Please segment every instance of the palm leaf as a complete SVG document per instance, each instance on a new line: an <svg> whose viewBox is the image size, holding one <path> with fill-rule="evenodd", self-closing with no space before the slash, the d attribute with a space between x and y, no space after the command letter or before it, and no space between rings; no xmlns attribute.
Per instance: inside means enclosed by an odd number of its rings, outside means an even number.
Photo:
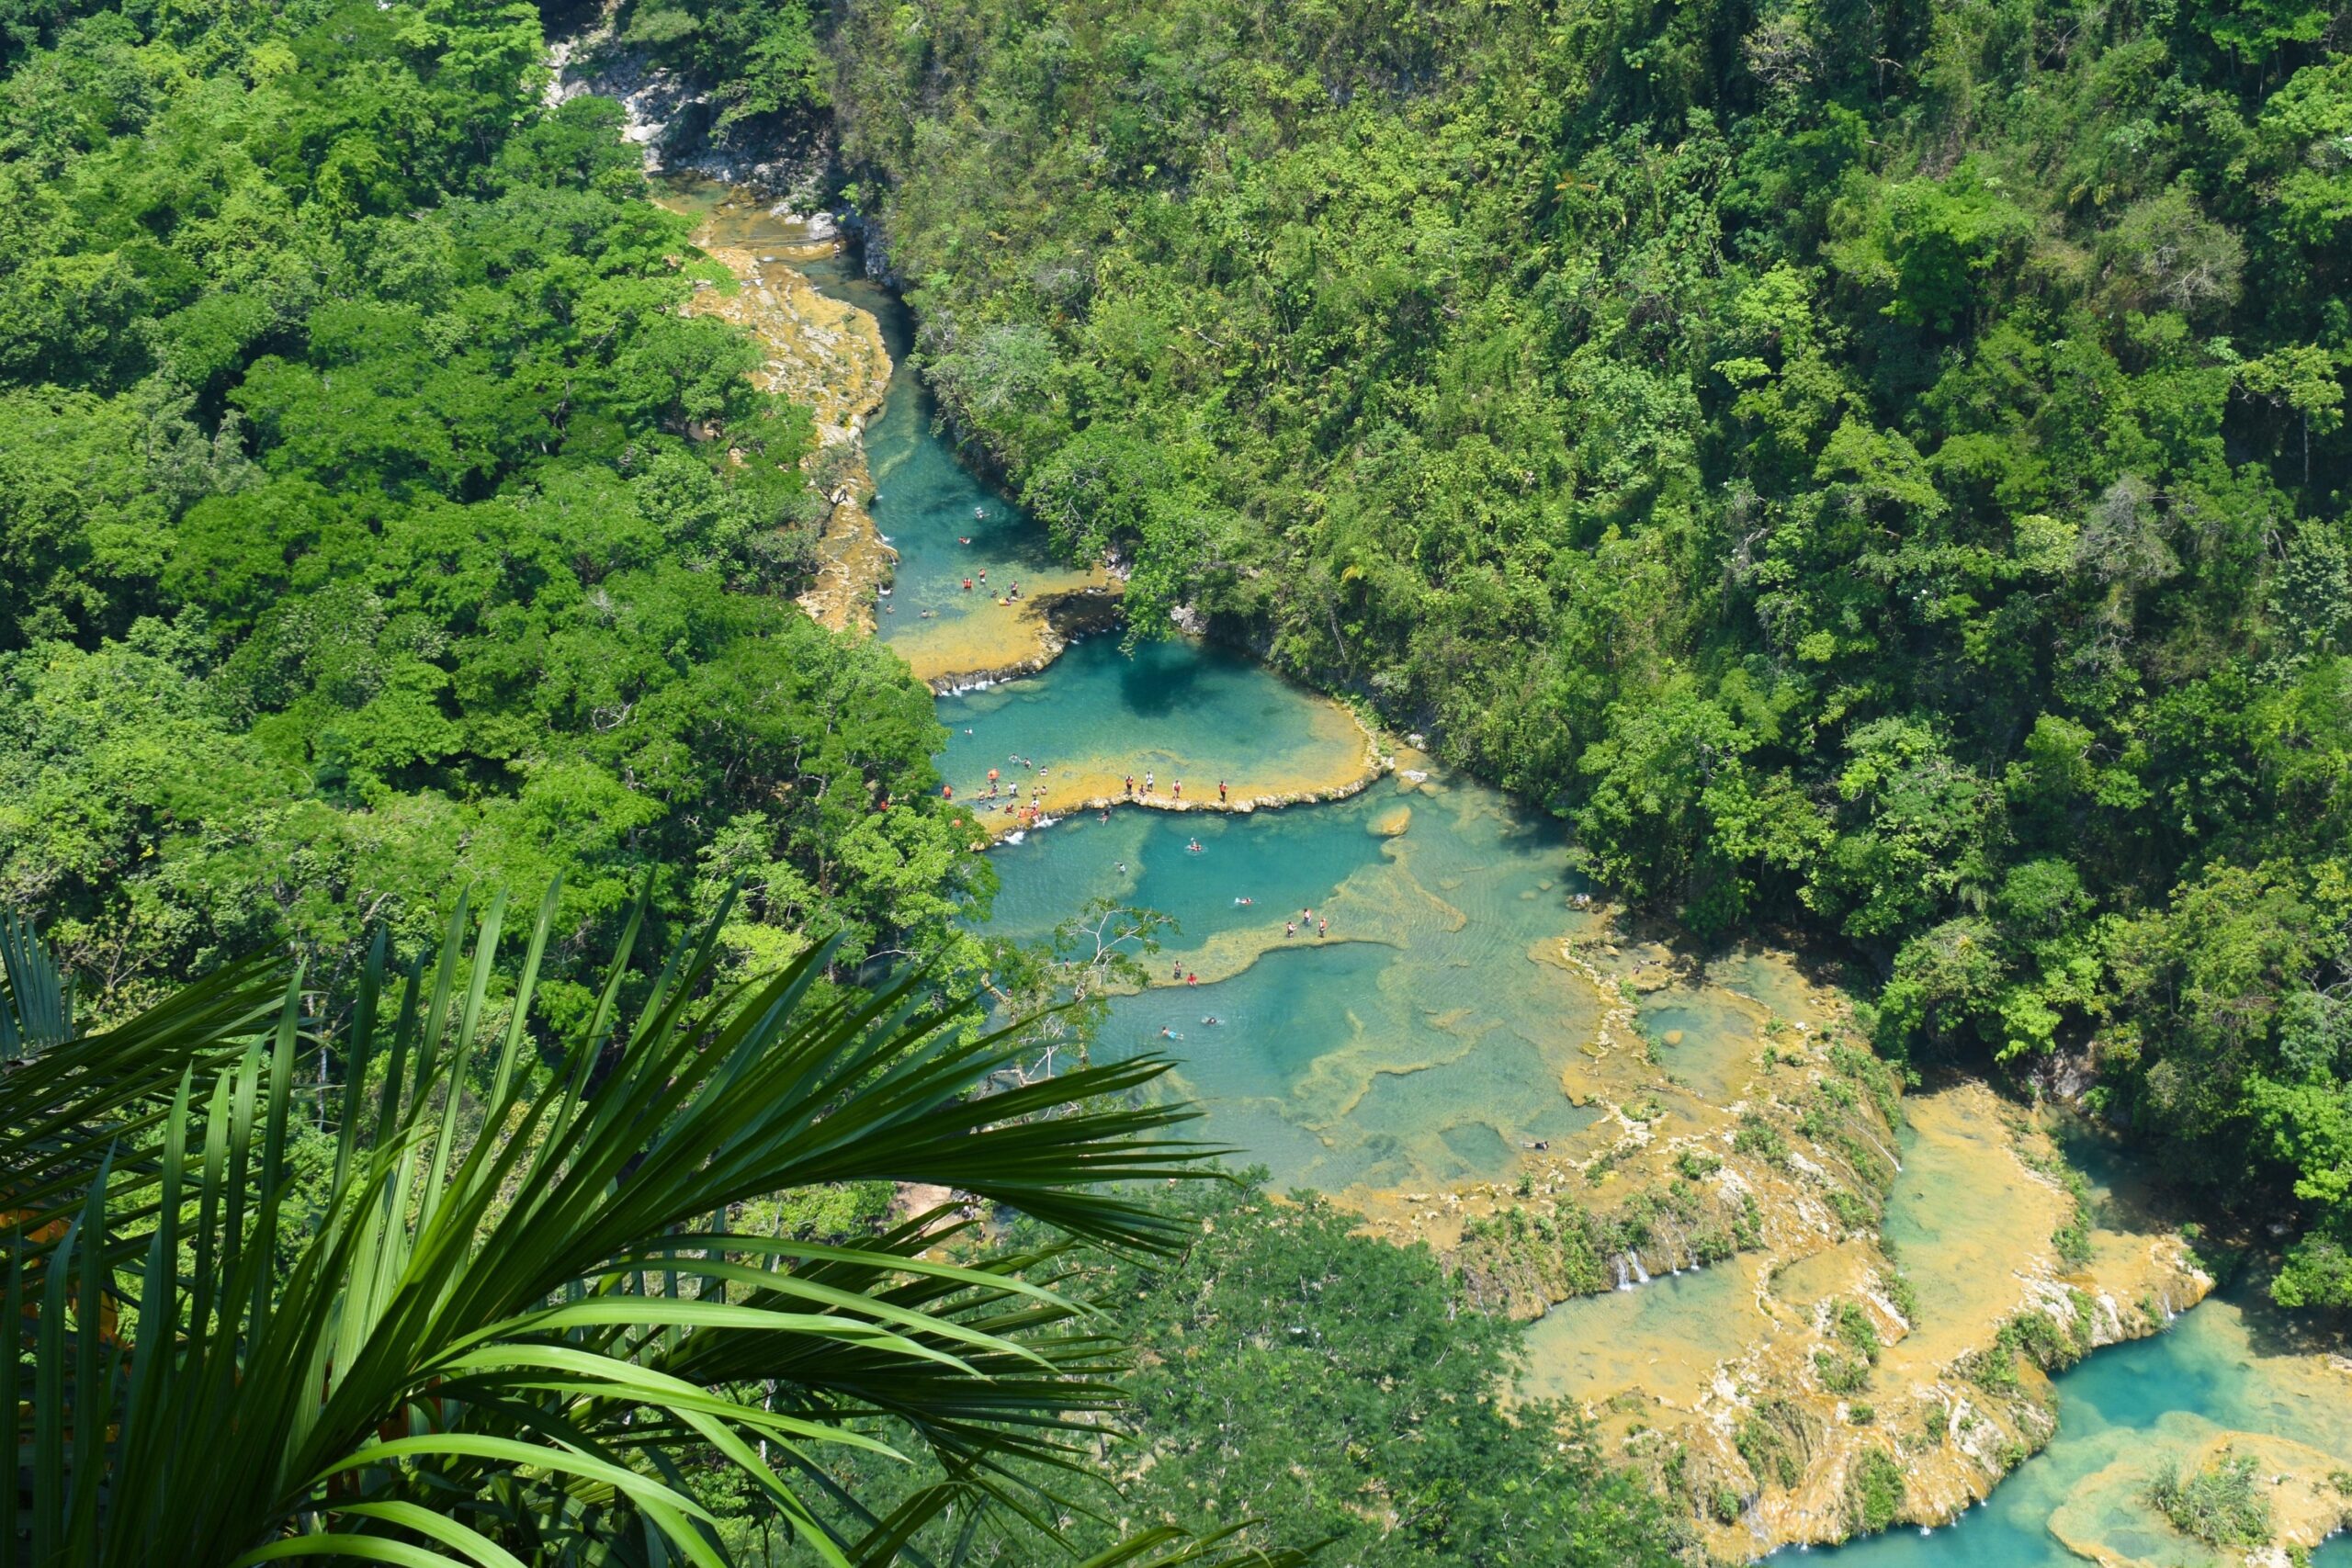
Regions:
<svg viewBox="0 0 2352 1568"><path fill-rule="evenodd" d="M1074 1240L1153 1249L1172 1240L1171 1221L1104 1185L1193 1174L1204 1149L1173 1135L1190 1111L1138 1101L1165 1063L1132 1060L993 1095L978 1091L1016 1048L958 1013L921 1010L922 976L860 1002L821 993L821 948L755 987L718 986L708 931L668 960L616 1048L607 1048L641 919L633 919L590 1021L552 1062L532 1049L525 1025L556 905L542 902L501 1037L485 1032L503 900L475 926L462 903L434 960L395 977L379 940L353 998L331 1173L312 1214L294 1207L292 1067L302 1041L300 976L267 963L231 968L106 1033L63 1034L40 967L9 963L24 1050L0 1075L0 1156L17 1210L6 1281L23 1363L0 1370L0 1417L31 1461L29 1514L8 1498L0 1528L24 1562L245 1564L325 1554L381 1562L545 1563L630 1556L720 1563L720 1537L685 1477L685 1455L735 1468L818 1558L842 1564L924 1561L914 1538L957 1504L1048 1517L1039 1474L1078 1468L1118 1404L1122 1350L1053 1288L1058 1248L955 1266L929 1255L948 1227L933 1215L850 1248L735 1234L725 1216L743 1201L812 1183L877 1179L950 1186L1047 1220ZM850 1450L928 1455L951 1480L880 1518L822 1480L826 1456ZM1114 1562L1290 1562L1159 1534ZM118 1302L134 1307L130 1346L113 1331Z"/></svg>

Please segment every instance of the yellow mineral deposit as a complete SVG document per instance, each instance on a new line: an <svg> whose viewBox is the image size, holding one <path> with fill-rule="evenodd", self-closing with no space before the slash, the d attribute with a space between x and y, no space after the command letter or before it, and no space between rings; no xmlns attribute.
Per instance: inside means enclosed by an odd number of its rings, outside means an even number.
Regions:
<svg viewBox="0 0 2352 1568"><path fill-rule="evenodd" d="M865 423L880 407L893 369L877 324L870 313L823 294L789 261L812 261L836 253L838 241L763 213L757 203L739 195L683 190L664 203L701 220L695 242L730 276L732 285L705 279L685 304L687 314L713 316L742 328L756 341L766 357L752 378L760 388L813 411L818 445L803 465L828 480L815 580L798 601L811 617L832 628L872 632L875 589L888 579L893 557L864 507L871 490L861 439ZM747 229L768 238L767 244L745 243ZM846 447L847 460L828 458L836 447Z"/></svg>
<svg viewBox="0 0 2352 1568"><path fill-rule="evenodd" d="M1139 780L1131 796L1125 783L1136 764L1131 756L1080 751L1056 756L1040 795L1033 795L1024 788L1016 800L1019 806L1038 805L1035 815L1049 818L1131 805L1166 812L1251 812L1306 803L1341 800L1361 793L1389 772L1391 759L1352 710L1319 696L1306 707L1306 736L1288 751L1289 763L1271 765L1246 780L1230 781L1227 798L1219 801L1216 779L1194 770L1189 777L1171 769L1155 779L1148 794ZM991 838L1027 827L1029 818L998 809L984 810L979 821Z"/></svg>
<svg viewBox="0 0 2352 1568"><path fill-rule="evenodd" d="M1032 569L1022 580L1022 597L1013 603L984 603L971 615L908 628L892 642L917 679L943 693L978 681L1001 681L1043 670L1069 641L1060 621L1068 608L1092 608L1084 602L1091 598L1114 603L1122 583L1100 567L1085 569L1049 566Z"/></svg>

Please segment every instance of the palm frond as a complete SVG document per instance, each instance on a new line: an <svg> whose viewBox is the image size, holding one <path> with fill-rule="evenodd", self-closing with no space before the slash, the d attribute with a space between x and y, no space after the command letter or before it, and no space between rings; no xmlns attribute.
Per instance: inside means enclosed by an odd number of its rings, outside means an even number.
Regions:
<svg viewBox="0 0 2352 1568"><path fill-rule="evenodd" d="M653 1557L719 1564L722 1540L681 1465L685 1454L736 1470L817 1558L840 1564L921 1561L912 1539L953 1502L1043 1512L1038 1473L1078 1468L1118 1405L1122 1348L1053 1288L1059 1248L951 1265L933 1252L955 1224L933 1214L853 1247L738 1234L725 1217L743 1201L817 1183L876 1179L942 1185L1037 1215L1075 1240L1156 1249L1174 1239L1170 1220L1104 1185L1193 1174L1204 1149L1174 1134L1191 1112L1138 1099L1165 1063L1131 1060L996 1094L979 1092L1014 1043L917 1005L921 976L861 1002L822 993L822 949L749 988L718 985L708 933L665 963L626 1032L612 1038L642 920L633 919L589 1021L551 1061L529 1039L526 1021L556 910L552 889L535 921L502 1032L485 1029L504 914L499 898L477 924L462 902L433 962L396 975L379 939L352 998L330 1174L304 1205L290 1164L302 982L279 964L236 965L106 1033L72 1035L38 963L17 968L17 928L1 933L24 1049L0 1071L0 1160L14 1212L6 1287L19 1357L0 1371L0 1424L30 1461L30 1509L0 1496L0 1536L28 1564L254 1563L320 1555L395 1563L587 1562L639 1539ZM927 1453L950 1480L879 1519L813 1479L847 1451ZM1159 1536L1114 1562L1287 1562Z"/></svg>

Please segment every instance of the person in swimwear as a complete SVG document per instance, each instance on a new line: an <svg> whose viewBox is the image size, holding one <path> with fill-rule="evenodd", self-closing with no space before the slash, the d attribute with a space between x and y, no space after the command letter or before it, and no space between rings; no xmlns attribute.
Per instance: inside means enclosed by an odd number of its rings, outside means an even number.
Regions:
<svg viewBox="0 0 2352 1568"><path fill-rule="evenodd" d="M1285 920L1285 939L1295 936L1296 928L1295 921Z"/></svg>

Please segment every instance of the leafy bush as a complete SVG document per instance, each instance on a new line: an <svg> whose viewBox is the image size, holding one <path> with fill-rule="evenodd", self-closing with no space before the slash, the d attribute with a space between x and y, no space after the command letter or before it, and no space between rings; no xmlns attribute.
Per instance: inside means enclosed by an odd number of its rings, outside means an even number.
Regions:
<svg viewBox="0 0 2352 1568"><path fill-rule="evenodd" d="M1855 1534L1872 1534L1884 1530L1897 1521L1905 1500L1906 1491L1903 1470L1894 1459L1878 1448L1866 1448L1857 1456L1848 1479L1845 1497L1849 1529Z"/></svg>
<svg viewBox="0 0 2352 1568"><path fill-rule="evenodd" d="M2274 1519L2269 1500L2260 1494L2256 1460L2226 1450L2207 1465L2183 1479L2175 1461L2165 1461L2149 1483L2146 1495L2177 1530L2217 1547L2251 1547L2268 1543Z"/></svg>

